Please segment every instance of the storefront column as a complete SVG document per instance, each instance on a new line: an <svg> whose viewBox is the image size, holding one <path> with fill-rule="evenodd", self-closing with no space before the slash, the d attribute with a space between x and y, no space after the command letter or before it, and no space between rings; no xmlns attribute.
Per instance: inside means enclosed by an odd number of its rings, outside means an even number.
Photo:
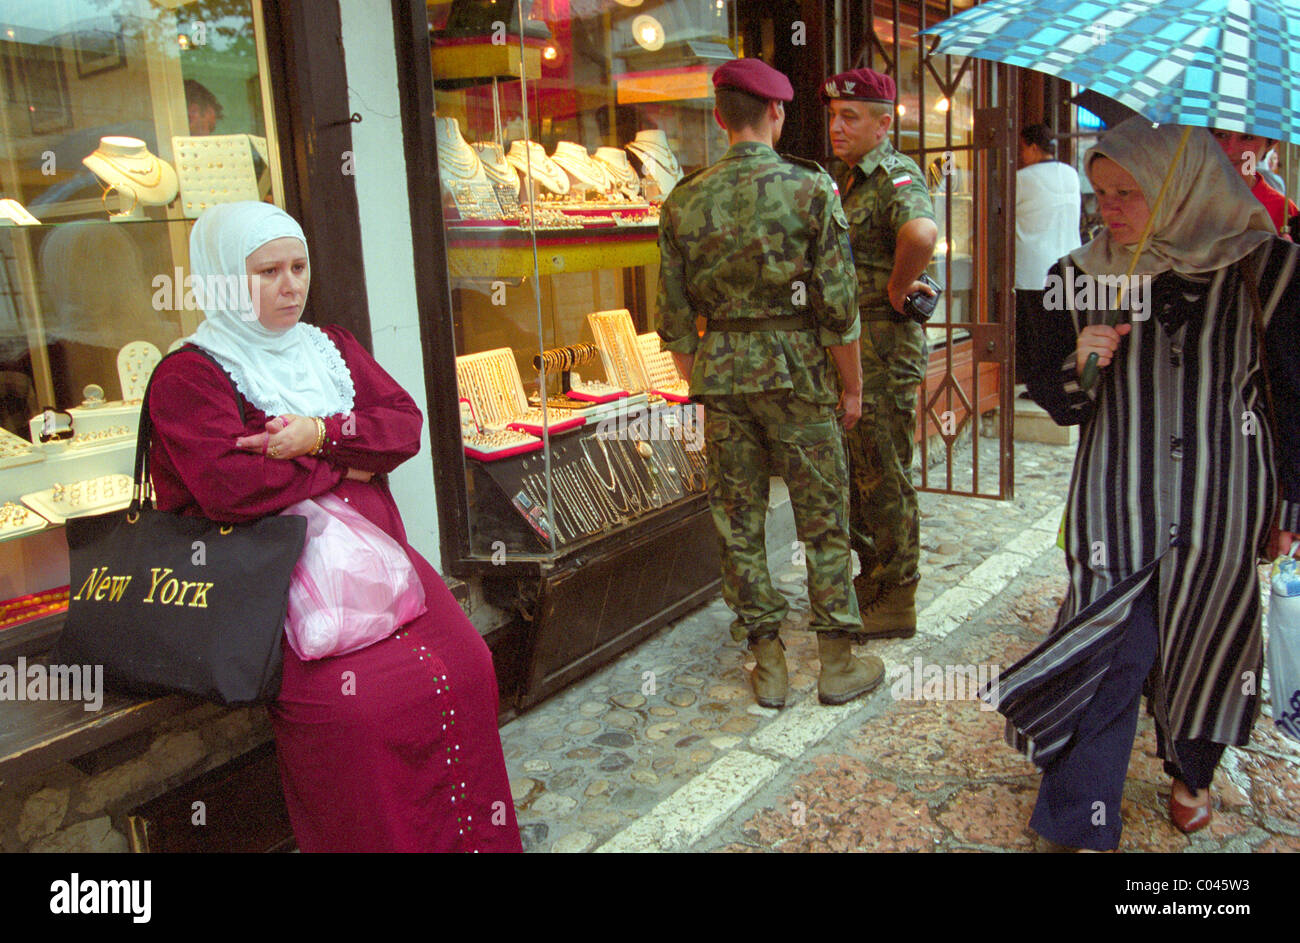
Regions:
<svg viewBox="0 0 1300 943"><path fill-rule="evenodd" d="M342 39L350 93L349 110L363 119L352 126L352 154L339 154L340 173L354 173L361 229L366 286L375 359L412 395L426 417L419 457L402 465L390 477L391 488L404 518L410 543L442 572L433 467L430 457L430 429L415 280L415 265L400 112L392 8L388 0L340 0Z"/></svg>

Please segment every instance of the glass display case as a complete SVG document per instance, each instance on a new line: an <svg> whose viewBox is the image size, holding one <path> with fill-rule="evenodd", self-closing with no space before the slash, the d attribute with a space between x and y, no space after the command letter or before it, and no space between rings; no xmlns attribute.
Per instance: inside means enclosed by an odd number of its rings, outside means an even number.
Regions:
<svg viewBox="0 0 1300 943"><path fill-rule="evenodd" d="M602 664L715 593L719 570L717 540L704 495L703 417L655 335L659 206L681 178L720 158L728 145L713 116L713 70L740 52L734 5L726 0L611 0L597 4L575 0L456 0L427 3L431 114L420 133L434 146L440 219L431 255L445 267L447 310L436 312L437 349L427 362L432 410L451 395L458 400L459 429L442 429L434 450L445 561L456 575L481 582L484 598L517 617L511 628L488 636L503 679L503 702L525 708Z"/></svg>
<svg viewBox="0 0 1300 943"><path fill-rule="evenodd" d="M193 219L209 204L247 199L282 199L263 49L260 3L215 0L158 4L142 0L41 4L0 1L0 364L0 629L61 611L67 598L67 550L60 526L66 519L127 505L140 403L150 373L162 355L195 329L201 318L188 277L188 232Z"/></svg>
<svg viewBox="0 0 1300 943"><path fill-rule="evenodd" d="M712 71L734 57L731 4L710 0L585 4L564 0L506 3L459 0L429 6L437 149L464 455L468 532L462 551L474 560L549 558L622 531L703 494L703 417L654 332L659 204L683 176L715 161L727 150L725 137L713 118Z"/></svg>

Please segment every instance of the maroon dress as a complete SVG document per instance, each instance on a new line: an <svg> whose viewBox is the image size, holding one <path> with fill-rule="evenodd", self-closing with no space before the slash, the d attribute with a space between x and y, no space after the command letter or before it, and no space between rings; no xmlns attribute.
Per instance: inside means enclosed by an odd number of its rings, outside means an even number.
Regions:
<svg viewBox="0 0 1300 943"><path fill-rule="evenodd" d="M383 475L418 452L422 415L411 398L344 329L328 326L325 331L339 349L356 386L353 415L326 417L327 444L321 456L279 461L234 447L237 436L263 432L268 416L245 399L246 422L241 424L232 384L212 362L198 353L183 353L165 361L155 373L149 407L154 427L151 468L159 508L237 523L276 513L298 501L332 491L404 546L425 587L428 612L385 640L346 656L302 661L285 642L282 690L271 708L284 792L295 836L301 851L521 851L521 844L497 726L497 688L490 652L434 569L407 542L404 526ZM376 473L370 483L344 479L348 466Z"/></svg>

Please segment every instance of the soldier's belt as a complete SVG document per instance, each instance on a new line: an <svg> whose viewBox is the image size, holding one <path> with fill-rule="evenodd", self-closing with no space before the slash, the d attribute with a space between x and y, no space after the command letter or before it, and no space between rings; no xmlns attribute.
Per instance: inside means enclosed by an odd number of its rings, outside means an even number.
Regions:
<svg viewBox="0 0 1300 943"><path fill-rule="evenodd" d="M792 316L770 318L708 319L706 329L710 332L755 332L779 330L790 331L816 329L812 316L796 315Z"/></svg>

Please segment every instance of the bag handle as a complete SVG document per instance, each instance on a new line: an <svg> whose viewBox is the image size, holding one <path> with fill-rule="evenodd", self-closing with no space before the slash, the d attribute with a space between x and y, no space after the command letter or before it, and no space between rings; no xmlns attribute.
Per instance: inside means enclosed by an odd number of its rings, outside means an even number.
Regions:
<svg viewBox="0 0 1300 943"><path fill-rule="evenodd" d="M137 516L141 508L153 508L152 486L149 479L149 455L153 430L149 407L150 395L158 367L169 358L181 353L193 352L201 355L213 363L227 380L234 395L242 424L247 422L242 399L231 377L217 359L207 351L194 345L187 345L165 355L155 367L149 378L142 400L138 425L137 442L134 466L132 500L128 508L128 516Z"/></svg>

